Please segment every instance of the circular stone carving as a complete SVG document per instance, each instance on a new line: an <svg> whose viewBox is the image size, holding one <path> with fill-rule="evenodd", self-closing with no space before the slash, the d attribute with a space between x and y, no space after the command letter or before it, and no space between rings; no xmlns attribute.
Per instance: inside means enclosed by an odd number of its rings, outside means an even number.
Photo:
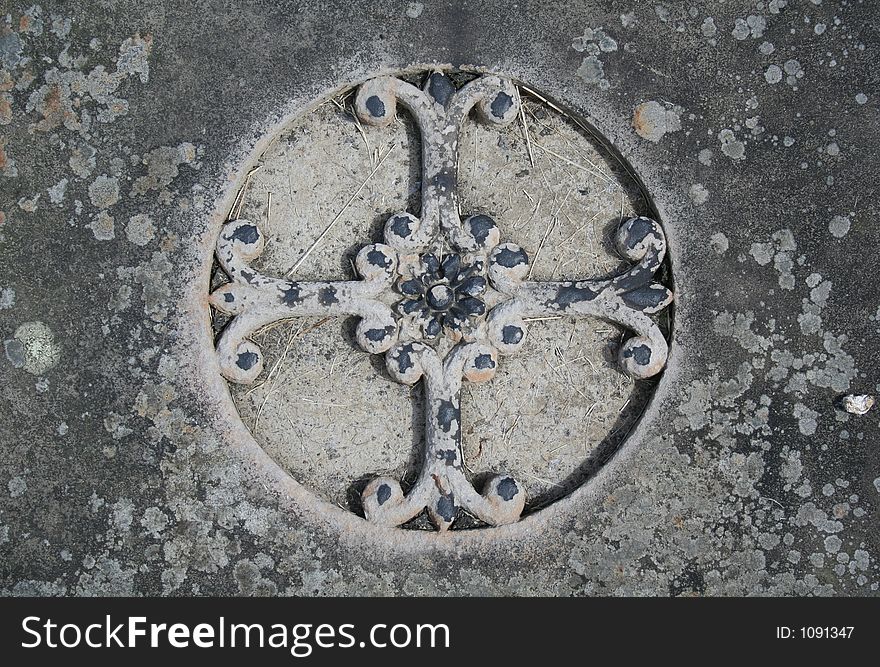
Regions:
<svg viewBox="0 0 880 667"><path fill-rule="evenodd" d="M423 73L402 78L380 77L348 90L291 123L274 139L246 180L220 236L211 286L212 324L218 336L218 359L241 418L261 446L289 475L323 498L380 524L445 529L509 523L562 497L588 479L621 444L645 408L665 362L672 301L662 228L653 220L648 201L624 166L588 128L536 94L499 77L459 73ZM436 128L455 124L452 141Z"/></svg>

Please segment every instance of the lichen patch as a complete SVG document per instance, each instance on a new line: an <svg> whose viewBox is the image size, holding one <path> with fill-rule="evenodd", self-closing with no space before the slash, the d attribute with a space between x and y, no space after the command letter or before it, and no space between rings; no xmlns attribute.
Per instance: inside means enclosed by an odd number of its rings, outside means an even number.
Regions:
<svg viewBox="0 0 880 667"><path fill-rule="evenodd" d="M682 108L671 105L665 105L653 100L638 104L634 110L632 124L637 134L647 140L657 143L667 134L681 130L681 118Z"/></svg>
<svg viewBox="0 0 880 667"><path fill-rule="evenodd" d="M52 369L59 363L61 356L61 348L57 343L53 333L47 325L39 320L21 324L16 330L12 339L5 341L5 346L7 357L12 364L34 375L41 375Z"/></svg>

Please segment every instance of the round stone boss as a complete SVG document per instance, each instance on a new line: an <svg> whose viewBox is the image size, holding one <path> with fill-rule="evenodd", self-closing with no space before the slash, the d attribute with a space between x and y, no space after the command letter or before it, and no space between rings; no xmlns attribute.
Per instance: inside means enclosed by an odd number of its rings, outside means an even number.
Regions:
<svg viewBox="0 0 880 667"><path fill-rule="evenodd" d="M656 410L655 391L662 389L672 328L673 294L668 221L658 213L643 181L591 119L570 111L559 91L540 89L503 73L433 67L416 67L343 84L286 115L254 145L214 213L212 242L204 248L203 371L227 445L236 449L259 482L339 527L377 535L399 526L395 540L424 539L436 529L463 540L514 533L580 506L606 467L625 465L627 449L635 447Z"/></svg>

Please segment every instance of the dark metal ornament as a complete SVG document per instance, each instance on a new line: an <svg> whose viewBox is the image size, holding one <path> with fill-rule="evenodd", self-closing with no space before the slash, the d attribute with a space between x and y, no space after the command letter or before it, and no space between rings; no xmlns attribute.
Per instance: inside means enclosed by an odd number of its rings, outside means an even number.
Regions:
<svg viewBox="0 0 880 667"><path fill-rule="evenodd" d="M670 305L674 294L653 279L664 258L667 240L659 223L646 217L631 218L620 225L615 238L618 252L634 266L612 279L545 282L528 281L529 259L522 247L502 242L497 223L485 213L460 219L456 179L460 128L474 107L485 122L503 125L518 115L520 102L513 82L493 75L483 76L458 89L439 71L429 76L424 90L392 77L380 77L361 84L354 104L362 122L383 127L393 121L398 102L409 110L421 130L423 182L421 217L405 212L394 213L385 224L384 242L367 245L358 253L355 264L360 280L332 282L297 282L265 276L249 265L263 251L265 239L257 226L245 220L228 221L218 237L216 255L231 281L210 294L210 304L232 318L216 344L220 372L232 382L252 383L263 370L262 352L248 337L268 323L296 316L358 316L356 340L368 353L384 353L391 378L408 385L424 380L427 410L424 465L414 486L405 494L398 481L383 476L369 483L362 494L366 520L390 526L402 525L425 510L439 530L447 530L462 509L491 525L517 522L525 505L525 492L511 475L497 473L478 494L462 471L460 397L462 381L485 382L494 376L500 355L513 354L522 348L527 330L526 319L554 315L599 317L618 323L637 334L622 345L617 358L622 370L638 380L654 376L665 366L668 350L666 339L650 317ZM453 346L444 356L431 343L445 333ZM402 298L394 309L381 298L393 289Z"/></svg>

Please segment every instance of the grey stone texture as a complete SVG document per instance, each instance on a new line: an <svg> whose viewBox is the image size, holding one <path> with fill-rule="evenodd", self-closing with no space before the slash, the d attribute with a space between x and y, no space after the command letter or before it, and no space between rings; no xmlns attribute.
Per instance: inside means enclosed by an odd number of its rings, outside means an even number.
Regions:
<svg viewBox="0 0 880 667"><path fill-rule="evenodd" d="M592 2L251 3L207 2L10 2L0 17L0 399L0 591L5 595L247 594L364 595L872 595L878 594L879 411L846 412L841 398L880 393L880 300L877 295L878 230L872 205L880 132L876 91L878 9L872 3L784 2L672 3ZM243 425L217 368L207 300L216 237L251 167L281 129L317 103L373 76L435 66L493 71L533 87L586 122L632 167L666 233L676 299L669 363L640 421L613 457L573 493L507 527L437 532L380 528L314 495L273 462Z"/></svg>

